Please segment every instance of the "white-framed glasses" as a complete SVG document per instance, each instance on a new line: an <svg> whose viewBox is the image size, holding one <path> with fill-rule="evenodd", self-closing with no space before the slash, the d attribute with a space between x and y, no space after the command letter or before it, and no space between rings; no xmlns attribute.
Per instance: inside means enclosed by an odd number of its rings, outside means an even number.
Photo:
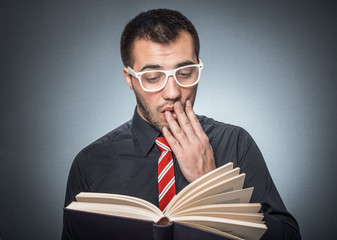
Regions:
<svg viewBox="0 0 337 240"><path fill-rule="evenodd" d="M196 85L200 79L201 71L203 68L203 63L199 57L199 64L194 64L181 67L171 70L153 70L141 72L136 72L130 67L128 67L128 73L138 79L143 90L147 92L154 92L159 91L163 89L167 83L169 76L173 76L177 84L182 87L190 87Z"/></svg>

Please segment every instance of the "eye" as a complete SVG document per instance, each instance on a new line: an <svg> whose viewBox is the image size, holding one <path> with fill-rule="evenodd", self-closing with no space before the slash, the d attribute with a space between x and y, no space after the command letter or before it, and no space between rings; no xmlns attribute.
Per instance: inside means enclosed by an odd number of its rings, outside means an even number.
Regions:
<svg viewBox="0 0 337 240"><path fill-rule="evenodd" d="M177 71L176 76L178 78L184 79L185 78L190 78L194 71L194 68L192 67L186 67L188 68L179 69L181 70Z"/></svg>
<svg viewBox="0 0 337 240"><path fill-rule="evenodd" d="M162 80L163 78L163 73L159 72L148 72L150 73L146 73L142 75L142 80L143 80L149 83L155 83Z"/></svg>
<svg viewBox="0 0 337 240"><path fill-rule="evenodd" d="M179 73L176 75L180 78L187 78L191 76L191 73L189 72L187 73Z"/></svg>
<svg viewBox="0 0 337 240"><path fill-rule="evenodd" d="M150 78L146 78L145 80L148 82L155 82L160 80L160 78L158 77L154 77Z"/></svg>

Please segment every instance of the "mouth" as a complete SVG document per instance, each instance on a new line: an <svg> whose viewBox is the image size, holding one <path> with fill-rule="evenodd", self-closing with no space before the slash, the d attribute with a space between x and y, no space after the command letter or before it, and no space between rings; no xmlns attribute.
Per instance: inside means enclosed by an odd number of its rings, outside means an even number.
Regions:
<svg viewBox="0 0 337 240"><path fill-rule="evenodd" d="M174 119L177 120L177 116L174 110L173 105L172 107L168 107L164 108L161 112L164 116L165 118L165 112L168 111L169 111Z"/></svg>

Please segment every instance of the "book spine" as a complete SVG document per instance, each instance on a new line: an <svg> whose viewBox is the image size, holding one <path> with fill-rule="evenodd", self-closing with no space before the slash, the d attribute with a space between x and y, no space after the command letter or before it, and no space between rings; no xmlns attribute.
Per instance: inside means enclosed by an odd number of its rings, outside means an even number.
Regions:
<svg viewBox="0 0 337 240"><path fill-rule="evenodd" d="M172 240L174 239L173 232L174 232L173 229L174 226L173 223L171 223L167 225L158 225L154 223L153 226L153 232L154 240Z"/></svg>

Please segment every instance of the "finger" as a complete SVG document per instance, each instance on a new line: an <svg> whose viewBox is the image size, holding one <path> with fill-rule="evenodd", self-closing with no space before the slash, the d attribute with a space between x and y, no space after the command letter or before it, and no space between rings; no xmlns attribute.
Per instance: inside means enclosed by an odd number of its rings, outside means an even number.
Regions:
<svg viewBox="0 0 337 240"><path fill-rule="evenodd" d="M199 139L205 139L205 136L207 139L208 140L207 136L202 128L202 127L193 109L193 107L190 101L191 100L187 100L186 102L185 111L188 118L190 122L190 123Z"/></svg>
<svg viewBox="0 0 337 240"><path fill-rule="evenodd" d="M170 111L166 111L165 114L166 119L172 134L173 134L174 138L182 145L188 144L189 141L181 127L178 124L173 117Z"/></svg>
<svg viewBox="0 0 337 240"><path fill-rule="evenodd" d="M190 120L186 114L184 109L181 103L179 101L174 104L174 110L175 112L180 126L183 130L185 134L190 141L195 141L197 137L197 136L193 127Z"/></svg>
<svg viewBox="0 0 337 240"><path fill-rule="evenodd" d="M172 150L176 155L182 151L183 151L183 150L180 144L179 143L174 137L169 130L165 127L163 127L162 132L166 140L170 146Z"/></svg>

